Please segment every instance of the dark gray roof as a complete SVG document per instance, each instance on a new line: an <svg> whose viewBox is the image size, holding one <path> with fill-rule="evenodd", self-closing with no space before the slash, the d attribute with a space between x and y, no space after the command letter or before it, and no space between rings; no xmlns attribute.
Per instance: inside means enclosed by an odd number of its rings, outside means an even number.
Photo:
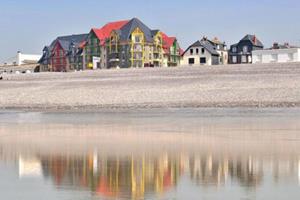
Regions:
<svg viewBox="0 0 300 200"><path fill-rule="evenodd" d="M151 30L152 36L153 37L160 31L158 30Z"/></svg>
<svg viewBox="0 0 300 200"><path fill-rule="evenodd" d="M192 47L202 47L206 49L210 54L217 56L219 56L219 54L215 49L213 45L208 41L203 40L199 41L199 40L197 41L189 47L187 49L184 53L185 54L188 50L189 49Z"/></svg>
<svg viewBox="0 0 300 200"><path fill-rule="evenodd" d="M64 50L68 51L70 48L71 44L72 44L76 47L81 43L87 38L88 34L82 34L78 35L74 35L58 37L56 41L58 41Z"/></svg>
<svg viewBox="0 0 300 200"><path fill-rule="evenodd" d="M45 63L51 56L51 52L57 42L59 42L63 49L68 52L70 53L72 46L74 45L75 48L78 48L79 44L80 44L84 41L85 41L88 35L89 34L77 34L79 35L75 35L61 36L56 38L50 45L51 46L45 46L43 50L43 55L39 61L39 63Z"/></svg>
<svg viewBox="0 0 300 200"><path fill-rule="evenodd" d="M146 42L153 42L152 32L150 28L148 27L142 22L138 19L137 18L133 18L125 25L120 29L120 37L121 41L128 41L130 38L131 33L138 27L139 28L140 28L143 33L144 33Z"/></svg>
<svg viewBox="0 0 300 200"><path fill-rule="evenodd" d="M251 42L254 46L263 47L263 45L261 41L254 35L251 35L249 34L245 36L241 41L247 41L245 40L250 41L251 41Z"/></svg>
<svg viewBox="0 0 300 200"><path fill-rule="evenodd" d="M50 48L50 46L45 46L43 49L43 54L39 61L38 62L38 63L43 64L48 64L49 59L51 55Z"/></svg>
<svg viewBox="0 0 300 200"><path fill-rule="evenodd" d="M214 45L214 49L219 50L220 50L224 51L227 46L225 42L222 42L220 41L216 38L211 40L204 37L205 38L201 39L205 41L206 39L213 47ZM220 49L217 49L218 48Z"/></svg>

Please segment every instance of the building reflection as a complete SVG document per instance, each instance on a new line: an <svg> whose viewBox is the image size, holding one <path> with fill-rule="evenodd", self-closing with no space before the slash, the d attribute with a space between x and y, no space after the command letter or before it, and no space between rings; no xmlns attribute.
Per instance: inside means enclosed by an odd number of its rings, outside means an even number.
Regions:
<svg viewBox="0 0 300 200"><path fill-rule="evenodd" d="M100 196L111 197L125 196L134 199L141 199L145 197L145 195L160 194L176 185L181 174L180 160L171 158L166 155L156 157L142 156L136 157L132 156L122 157L117 156L113 157L98 156L93 154L83 157L53 156L51 157L42 157L41 160L44 176L52 179L57 186L73 186L85 188Z"/></svg>
<svg viewBox="0 0 300 200"><path fill-rule="evenodd" d="M32 157L24 157L20 156L19 162L19 168L21 175L36 175L40 170L45 179L50 179L58 188L90 191L94 195L106 198L148 199L147 197L159 196L170 190L175 189L180 180L183 176L188 177L192 182L200 187L226 187L226 184L236 184L244 188L254 189L260 187L267 175L272 178L272 183L290 182L299 184L300 178L300 162L297 155L289 157L290 158L253 156L249 155L243 156L214 155L209 153L178 154L172 153L164 153L152 155L132 155L128 156L112 155L105 155L95 152L81 156L67 155L36 155ZM1 159L6 158L3 154Z"/></svg>

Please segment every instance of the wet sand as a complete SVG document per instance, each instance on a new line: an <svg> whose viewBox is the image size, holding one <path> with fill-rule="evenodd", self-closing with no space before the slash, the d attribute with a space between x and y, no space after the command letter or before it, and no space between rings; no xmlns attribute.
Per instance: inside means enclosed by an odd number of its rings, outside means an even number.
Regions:
<svg viewBox="0 0 300 200"><path fill-rule="evenodd" d="M0 108L5 109L50 110L87 110L91 111L105 109L111 110L116 109L173 108L202 107L300 107L300 63L294 63L292 64L251 65L196 67L161 68L153 69L130 69L76 72L72 73L52 73L9 75L4 75L4 80L0 81Z"/></svg>

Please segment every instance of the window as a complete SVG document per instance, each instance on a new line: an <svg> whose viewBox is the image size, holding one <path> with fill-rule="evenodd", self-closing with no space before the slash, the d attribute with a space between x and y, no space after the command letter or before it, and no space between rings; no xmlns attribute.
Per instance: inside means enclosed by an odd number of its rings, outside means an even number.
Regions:
<svg viewBox="0 0 300 200"><path fill-rule="evenodd" d="M237 63L237 56L232 56L232 63Z"/></svg>
<svg viewBox="0 0 300 200"><path fill-rule="evenodd" d="M243 48L243 52L246 53L248 53L248 46L244 46Z"/></svg>
<svg viewBox="0 0 300 200"><path fill-rule="evenodd" d="M94 45L97 45L98 43L98 39L96 38L94 38Z"/></svg>
<svg viewBox="0 0 300 200"><path fill-rule="evenodd" d="M193 55L193 49L190 49L190 54Z"/></svg>
<svg viewBox="0 0 300 200"><path fill-rule="evenodd" d="M200 60L200 64L206 64L206 58L205 57L201 57Z"/></svg>
<svg viewBox="0 0 300 200"><path fill-rule="evenodd" d="M237 47L233 47L232 50L233 53L236 53L237 51Z"/></svg>
<svg viewBox="0 0 300 200"><path fill-rule="evenodd" d="M196 48L196 54L199 54L199 50L200 49Z"/></svg>
<svg viewBox="0 0 300 200"><path fill-rule="evenodd" d="M247 56L242 56L242 63L247 63Z"/></svg>
<svg viewBox="0 0 300 200"><path fill-rule="evenodd" d="M201 50L202 55L203 54L205 53L205 49L203 47Z"/></svg>
<svg viewBox="0 0 300 200"><path fill-rule="evenodd" d="M195 59L193 58L189 58L189 65L191 65L195 64Z"/></svg>
<svg viewBox="0 0 300 200"><path fill-rule="evenodd" d="M135 41L136 43L140 43L141 41L140 36L135 36Z"/></svg>

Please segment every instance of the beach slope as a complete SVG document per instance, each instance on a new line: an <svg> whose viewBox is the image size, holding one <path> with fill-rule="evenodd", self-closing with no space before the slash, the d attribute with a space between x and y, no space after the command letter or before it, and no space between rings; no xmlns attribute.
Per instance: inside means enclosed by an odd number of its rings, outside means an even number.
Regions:
<svg viewBox="0 0 300 200"><path fill-rule="evenodd" d="M234 66L230 65L226 66L161 68L127 69L89 71L69 73L45 73L10 75L2 75L4 79L0 81L0 109L36 109L40 110L53 109L84 109L88 110L103 109L113 109L168 108L197 107L300 107L300 63L294 63L292 64L252 65L238 65Z"/></svg>

